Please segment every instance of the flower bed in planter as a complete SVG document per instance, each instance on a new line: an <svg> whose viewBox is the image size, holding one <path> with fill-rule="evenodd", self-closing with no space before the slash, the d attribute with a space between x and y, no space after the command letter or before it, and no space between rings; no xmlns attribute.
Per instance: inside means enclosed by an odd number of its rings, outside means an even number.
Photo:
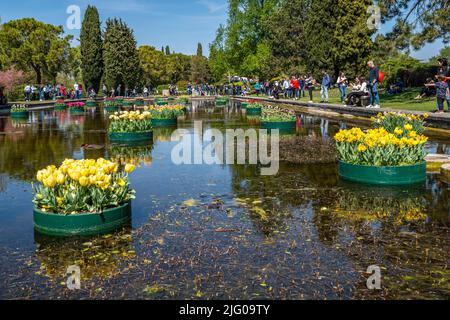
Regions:
<svg viewBox="0 0 450 320"><path fill-rule="evenodd" d="M246 111L247 111L247 115L262 115L262 105L257 103L253 103L253 104L248 105Z"/></svg>
<svg viewBox="0 0 450 320"><path fill-rule="evenodd" d="M139 111L125 111L123 112L117 112L109 117L110 123L108 131L110 140L113 142L124 142L153 141L153 135L152 126L150 121L151 115L147 110L142 113Z"/></svg>
<svg viewBox="0 0 450 320"><path fill-rule="evenodd" d="M388 132L385 128L370 129L364 132L359 128L355 128L348 130L341 130L335 135L336 145L339 161L339 174L342 178L353 181L373 184L388 185L398 185L422 182L426 180L426 163L424 159L426 155L425 146L427 138L413 130L411 125L407 123L402 128L398 127L393 128L393 133Z"/></svg>
<svg viewBox="0 0 450 320"><path fill-rule="evenodd" d="M180 105L176 105L172 106L163 106L159 107L151 106L143 109L151 113L151 122L153 127L174 126L177 124L177 118L184 114L184 107Z"/></svg>
<svg viewBox="0 0 450 320"><path fill-rule="evenodd" d="M127 175L135 169L134 165L129 164L125 166L124 171L119 171L118 164L104 159L92 160L76 160L68 159L58 168L54 166L49 166L37 173L37 179L40 184L34 186L34 197L33 201L35 205L33 216L35 229L40 233L52 236L90 236L113 231L130 222L131 216L130 200L134 198L134 190L130 189Z"/></svg>
<svg viewBox="0 0 450 320"><path fill-rule="evenodd" d="M261 124L261 128L266 129L292 130L296 130L296 118L295 113L290 113L282 110L277 107L267 106L269 107L263 107L262 112Z"/></svg>
<svg viewBox="0 0 450 320"><path fill-rule="evenodd" d="M29 113L28 108L24 105L13 105L10 110L10 114L12 118L27 118Z"/></svg>
<svg viewBox="0 0 450 320"><path fill-rule="evenodd" d="M69 111L74 114L84 113L85 109L85 104L82 102L71 102L73 103L68 103Z"/></svg>
<svg viewBox="0 0 450 320"><path fill-rule="evenodd" d="M63 111L67 109L67 107L65 103L64 102L60 103L61 102L56 102L54 106L54 110L57 111Z"/></svg>

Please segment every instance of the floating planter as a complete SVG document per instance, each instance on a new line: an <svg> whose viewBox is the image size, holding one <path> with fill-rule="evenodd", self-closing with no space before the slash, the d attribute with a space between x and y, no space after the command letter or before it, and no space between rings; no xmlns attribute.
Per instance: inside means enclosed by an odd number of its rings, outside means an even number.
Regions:
<svg viewBox="0 0 450 320"><path fill-rule="evenodd" d="M241 108L245 109L246 108L248 107L249 103L247 102L242 102L241 104Z"/></svg>
<svg viewBox="0 0 450 320"><path fill-rule="evenodd" d="M221 99L217 99L216 101L216 105L219 106L223 106L227 105L228 101L229 100Z"/></svg>
<svg viewBox="0 0 450 320"><path fill-rule="evenodd" d="M12 118L27 118L29 113L28 108L24 105L13 105L10 110L10 114Z"/></svg>
<svg viewBox="0 0 450 320"><path fill-rule="evenodd" d="M187 98L183 98L185 97L181 98L180 98L177 100L176 101L177 104L187 104L189 103L189 99Z"/></svg>
<svg viewBox="0 0 450 320"><path fill-rule="evenodd" d="M140 107L144 106L145 104L143 99L136 99L135 104L135 106Z"/></svg>
<svg viewBox="0 0 450 320"><path fill-rule="evenodd" d="M116 115L112 115L108 118L111 120L108 131L109 135L109 139L113 142L128 142L153 141L153 134L151 121L149 121L151 116L150 112L146 111L142 113L139 111L125 111Z"/></svg>
<svg viewBox="0 0 450 320"><path fill-rule="evenodd" d="M291 130L296 130L296 118L295 114L282 110L277 107L268 106L268 107L262 107L261 129L268 129ZM248 114L248 108L247 111Z"/></svg>
<svg viewBox="0 0 450 320"><path fill-rule="evenodd" d="M272 130L270 129L289 130L295 130L296 128L296 121L266 121L262 120L261 123L261 128L263 129Z"/></svg>
<svg viewBox="0 0 450 320"><path fill-rule="evenodd" d="M118 105L120 106L123 105L124 101L124 99L120 97L121 98L116 98L115 101L117 104Z"/></svg>
<svg viewBox="0 0 450 320"><path fill-rule="evenodd" d="M69 110L71 114L79 114L84 113L85 109L84 110L85 104L82 102L71 102L73 103L68 103Z"/></svg>
<svg viewBox="0 0 450 320"><path fill-rule="evenodd" d="M134 106L134 101L132 100L126 100L128 101L124 101L122 105L122 108L126 110L131 110Z"/></svg>
<svg viewBox="0 0 450 320"><path fill-rule="evenodd" d="M97 106L97 102L94 100L88 100L86 103L86 107L88 108L92 108Z"/></svg>
<svg viewBox="0 0 450 320"><path fill-rule="evenodd" d="M262 115L262 105L255 103L247 106L247 115L258 115L258 116Z"/></svg>
<svg viewBox="0 0 450 320"><path fill-rule="evenodd" d="M62 103L58 102L56 104L55 102L54 109L56 111L65 111L67 108L66 104L63 101Z"/></svg>
<svg viewBox="0 0 450 320"><path fill-rule="evenodd" d="M380 185L400 185L413 184L423 182L426 180L426 163L424 162L415 165L403 166L370 166L349 164L341 161L339 163L339 175L346 180L362 183Z"/></svg>
<svg viewBox="0 0 450 320"><path fill-rule="evenodd" d="M130 189L127 175L135 169L133 165L126 165L123 172L119 171L118 164L104 159L92 160L70 160L64 161L60 167L50 166L37 172L37 179L40 184L34 186L34 200L35 206L33 214L35 230L40 233L52 236L91 236L111 232L129 223L131 219L131 207L130 202L134 197L134 190Z"/></svg>
<svg viewBox="0 0 450 320"><path fill-rule="evenodd" d="M112 209L108 209L101 212L89 213L84 213L68 215L48 213L35 208L33 214L35 230L40 233L52 236L91 236L109 233L114 231L127 224L131 221L131 206L129 202L123 205Z"/></svg>
<svg viewBox="0 0 450 320"><path fill-rule="evenodd" d="M398 185L418 183L426 180L426 163L424 159L426 155L425 148L427 137L418 134L413 130L411 123L407 123L400 127L393 127L393 133L388 132L384 127L363 131L359 128L355 128L348 130L340 130L335 136L336 144L339 160L339 175L344 179L363 183L367 183L381 185Z"/></svg>
<svg viewBox="0 0 450 320"><path fill-rule="evenodd" d="M155 104L158 106L164 106L169 104L168 101L160 100L156 100Z"/></svg>
<svg viewBox="0 0 450 320"><path fill-rule="evenodd" d="M173 126L177 125L177 117L184 115L184 111L185 107L180 105L175 105L173 106L168 106L154 107L156 106L145 107L144 110L148 111L151 115L151 122L153 127Z"/></svg>

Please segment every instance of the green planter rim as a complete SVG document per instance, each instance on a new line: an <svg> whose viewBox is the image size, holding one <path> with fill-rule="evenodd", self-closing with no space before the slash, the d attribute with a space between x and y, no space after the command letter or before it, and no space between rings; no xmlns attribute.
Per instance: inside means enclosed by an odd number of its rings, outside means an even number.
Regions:
<svg viewBox="0 0 450 320"><path fill-rule="evenodd" d="M360 183L380 185L403 185L420 183L426 181L426 162L422 162L414 165L396 166L372 166L351 164L341 161L338 162L339 170L338 168L339 174L343 179Z"/></svg>

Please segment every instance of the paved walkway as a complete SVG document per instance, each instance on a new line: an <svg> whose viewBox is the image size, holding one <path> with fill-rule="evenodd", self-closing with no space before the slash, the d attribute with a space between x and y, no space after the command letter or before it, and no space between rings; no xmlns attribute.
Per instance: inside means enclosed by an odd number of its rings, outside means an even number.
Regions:
<svg viewBox="0 0 450 320"><path fill-rule="evenodd" d="M303 107L311 108L317 110L329 111L344 115L348 115L364 117L371 117L375 116L380 112L401 112L407 114L423 115L428 112L384 108L378 109L371 109L359 107L352 107L335 104L313 103L296 100L290 100L282 99L276 100L267 98L255 97L246 98L242 97L234 96L233 99L240 101L257 100L263 102L267 102L273 105L275 104L280 105ZM432 127L446 129L450 129L450 113L446 113L442 114L428 113L429 116L426 122Z"/></svg>

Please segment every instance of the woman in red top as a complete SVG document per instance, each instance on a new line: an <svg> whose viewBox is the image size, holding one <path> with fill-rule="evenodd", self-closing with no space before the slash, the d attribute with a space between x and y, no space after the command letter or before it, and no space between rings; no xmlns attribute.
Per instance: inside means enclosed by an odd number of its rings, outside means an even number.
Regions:
<svg viewBox="0 0 450 320"><path fill-rule="evenodd" d="M298 99L299 97L299 90L300 88L299 81L296 77L292 77L291 81L290 82L291 86L293 90L293 95L294 99Z"/></svg>

